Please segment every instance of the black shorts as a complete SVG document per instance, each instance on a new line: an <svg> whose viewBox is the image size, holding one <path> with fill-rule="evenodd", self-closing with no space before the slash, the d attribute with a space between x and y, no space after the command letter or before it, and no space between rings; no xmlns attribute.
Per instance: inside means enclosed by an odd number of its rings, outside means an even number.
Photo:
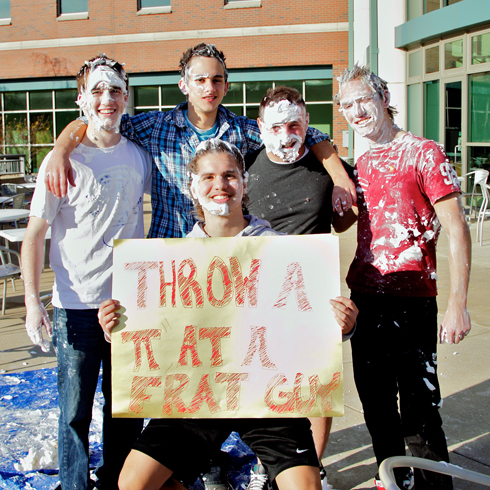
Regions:
<svg viewBox="0 0 490 490"><path fill-rule="evenodd" d="M210 458L218 452L222 444L233 430L238 432L243 441L248 445L265 466L272 482L281 471L289 468L303 465L317 467L319 466L309 422L307 418L293 419L267 419L152 419L134 445L134 449L146 454L174 472L174 477L188 485L192 484L200 474L208 470Z"/></svg>

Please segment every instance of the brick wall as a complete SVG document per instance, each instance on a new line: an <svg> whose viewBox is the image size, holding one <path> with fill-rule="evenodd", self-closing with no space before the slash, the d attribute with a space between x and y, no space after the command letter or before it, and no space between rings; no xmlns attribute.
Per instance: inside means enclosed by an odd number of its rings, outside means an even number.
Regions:
<svg viewBox="0 0 490 490"><path fill-rule="evenodd" d="M251 27L348 22L348 0L262 0L261 8L234 9L224 10L224 0L172 0L172 14L136 15L136 0L88 0L89 20L56 21L57 8L55 0L11 0L11 13L12 25L0 27L0 43L116 35ZM348 63L348 32L330 32L325 33L268 35L260 36L186 39L156 42L135 42L65 47L0 51L1 80L43 79L47 77L74 76L83 61L103 52L109 56L125 63L128 74L177 71L179 58L185 49L200 42L212 42L225 52L229 68L332 65L334 73L334 94L337 90L336 76ZM347 128L344 119L334 107L335 139L340 143L342 130Z"/></svg>

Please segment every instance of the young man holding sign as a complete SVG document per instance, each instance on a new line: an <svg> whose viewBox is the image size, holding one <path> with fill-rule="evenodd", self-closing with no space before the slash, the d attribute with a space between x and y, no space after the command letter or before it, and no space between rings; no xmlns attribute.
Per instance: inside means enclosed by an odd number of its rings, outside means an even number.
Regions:
<svg viewBox="0 0 490 490"><path fill-rule="evenodd" d="M152 419L127 459L119 480L120 490L148 490L164 488L183 488L178 480L185 478L187 484L192 484L199 474L207 470L210 454L215 454L232 431L238 431L241 437L256 453L266 468L271 478L281 490L290 489L321 489L318 461L308 418L257 419ZM189 166L191 173L191 192L199 221L188 236L193 238L277 235L270 227L268 223L253 216L243 215L242 206L247 187L243 157L236 147L220 140L213 139L201 144ZM351 301L345 298L337 298L331 301L336 318L344 333L350 332L355 322L357 310ZM118 301L108 300L101 305L99 314L101 325L108 335L118 322ZM192 446L192 463L189 465L189 450Z"/></svg>

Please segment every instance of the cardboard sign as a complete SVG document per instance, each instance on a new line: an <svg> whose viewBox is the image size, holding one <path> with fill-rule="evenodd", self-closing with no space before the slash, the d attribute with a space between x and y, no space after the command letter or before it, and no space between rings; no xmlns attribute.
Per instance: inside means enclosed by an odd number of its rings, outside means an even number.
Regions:
<svg viewBox="0 0 490 490"><path fill-rule="evenodd" d="M113 414L118 417L197 418L343 416L341 330L334 318L329 299L340 295L338 238L331 235L305 236L116 240L114 246L113 296L122 304L120 323L112 335Z"/></svg>

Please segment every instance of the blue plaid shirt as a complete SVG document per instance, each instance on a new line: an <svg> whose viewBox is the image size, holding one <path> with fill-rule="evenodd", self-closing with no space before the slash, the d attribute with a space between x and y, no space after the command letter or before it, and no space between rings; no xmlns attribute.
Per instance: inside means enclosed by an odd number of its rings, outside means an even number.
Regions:
<svg viewBox="0 0 490 490"><path fill-rule="evenodd" d="M131 117L124 113L121 123L121 133L147 150L153 158L152 175L152 219L148 238L168 238L183 237L190 232L195 222L193 207L188 188L189 176L186 165L191 160L200 141L194 129L188 126L183 111L187 109L187 101L168 112L154 111ZM237 116L221 105L218 112L218 129L216 137L236 145L244 156L259 149L262 145L259 128L256 121ZM309 128L306 142L309 146L329 138L322 132Z"/></svg>

